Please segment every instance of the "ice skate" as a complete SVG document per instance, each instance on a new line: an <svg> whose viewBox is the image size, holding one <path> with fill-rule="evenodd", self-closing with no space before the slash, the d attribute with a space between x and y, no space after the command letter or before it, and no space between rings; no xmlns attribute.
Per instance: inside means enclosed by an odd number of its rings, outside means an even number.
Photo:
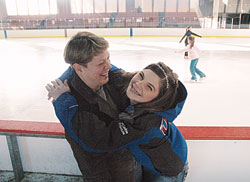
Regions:
<svg viewBox="0 0 250 182"><path fill-rule="evenodd" d="M199 81L201 81L201 82L205 80L206 78L206 76L202 76L204 77L200 77Z"/></svg>
<svg viewBox="0 0 250 182"><path fill-rule="evenodd" d="M197 83L197 79L193 80L192 78L190 81L192 83Z"/></svg>

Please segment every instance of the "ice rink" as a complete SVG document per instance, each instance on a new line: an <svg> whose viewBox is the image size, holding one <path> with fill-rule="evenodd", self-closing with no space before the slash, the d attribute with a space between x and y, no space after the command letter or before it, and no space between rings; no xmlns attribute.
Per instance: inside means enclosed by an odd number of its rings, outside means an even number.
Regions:
<svg viewBox="0 0 250 182"><path fill-rule="evenodd" d="M183 60L183 53L174 53L175 50L184 48L184 43L179 43L180 37L135 37L131 38L127 37L107 37L110 44L111 63L128 71L134 71L139 70L151 63L162 61L173 69L177 74L188 90L188 97L183 110L179 117L175 121L176 125L189 126L250 126L250 63L250 43L249 38L196 38L196 44L201 50L200 59L197 67L207 75L207 80L197 83L190 83L189 60ZM32 39L4 39L0 40L1 59L0 76L0 120L7 120L36 121L58 122L53 109L51 102L47 100L47 92L44 86L54 79L60 76L68 66L64 61L63 56L63 50L69 38L34 38Z"/></svg>

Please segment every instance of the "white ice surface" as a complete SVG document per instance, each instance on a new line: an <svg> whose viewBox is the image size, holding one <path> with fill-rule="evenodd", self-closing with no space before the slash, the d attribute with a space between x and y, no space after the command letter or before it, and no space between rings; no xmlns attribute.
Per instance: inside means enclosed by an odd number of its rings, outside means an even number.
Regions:
<svg viewBox="0 0 250 182"><path fill-rule="evenodd" d="M249 39L245 38L196 38L196 44L201 50L200 59L197 67L207 75L207 80L201 83L190 83L189 61L183 59L183 53L174 53L174 50L183 48L184 44L179 44L179 38L157 37L151 37L119 38L106 38L110 44L111 63L128 71L134 71L139 70L151 63L161 61L165 63L175 71L188 90L188 96L182 112L175 122L177 125L192 126L250 126L250 93L250 48ZM58 122L53 109L51 102L47 100L47 92L45 89L45 85L52 80L60 76L68 66L63 59L63 50L69 38L40 38L38 39L14 39L0 40L0 48L1 52L0 57L0 120L17 120Z"/></svg>

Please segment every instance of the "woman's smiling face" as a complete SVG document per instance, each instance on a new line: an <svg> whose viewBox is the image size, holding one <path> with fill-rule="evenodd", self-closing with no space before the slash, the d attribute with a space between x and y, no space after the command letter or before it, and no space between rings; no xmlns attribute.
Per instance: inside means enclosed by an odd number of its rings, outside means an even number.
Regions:
<svg viewBox="0 0 250 182"><path fill-rule="evenodd" d="M143 103L151 101L158 96L160 88L160 82L161 80L159 76L155 74L152 70L148 69L145 69L140 72L139 72L132 78L126 91L126 93L128 97L131 101L135 101L138 102Z"/></svg>

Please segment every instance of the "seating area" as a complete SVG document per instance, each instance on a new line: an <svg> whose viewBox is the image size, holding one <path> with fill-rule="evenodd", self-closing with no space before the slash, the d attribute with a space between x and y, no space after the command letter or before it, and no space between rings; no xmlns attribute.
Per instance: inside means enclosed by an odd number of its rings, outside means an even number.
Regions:
<svg viewBox="0 0 250 182"><path fill-rule="evenodd" d="M188 25L192 25L192 27L199 28L200 28L200 25L199 20L196 13L194 12L177 12L179 13L172 12L168 12L167 14L166 12L165 19L166 27L175 27L176 24L186 25L183 27L186 27Z"/></svg>
<svg viewBox="0 0 250 182"><path fill-rule="evenodd" d="M112 27L158 27L159 25L158 14L157 12L151 13L144 12L140 13L118 13L114 23L114 26Z"/></svg>
<svg viewBox="0 0 250 182"><path fill-rule="evenodd" d="M122 12L120 13L99 13L77 14L72 14L69 16L61 16L55 15L45 16L47 15L39 16L38 15L32 16L7 16L0 20L0 29L12 30L13 29L46 29L85 28L112 28L135 27L186 27L188 24L199 29L200 25L196 12L139 12L141 13L136 12L130 13Z"/></svg>

